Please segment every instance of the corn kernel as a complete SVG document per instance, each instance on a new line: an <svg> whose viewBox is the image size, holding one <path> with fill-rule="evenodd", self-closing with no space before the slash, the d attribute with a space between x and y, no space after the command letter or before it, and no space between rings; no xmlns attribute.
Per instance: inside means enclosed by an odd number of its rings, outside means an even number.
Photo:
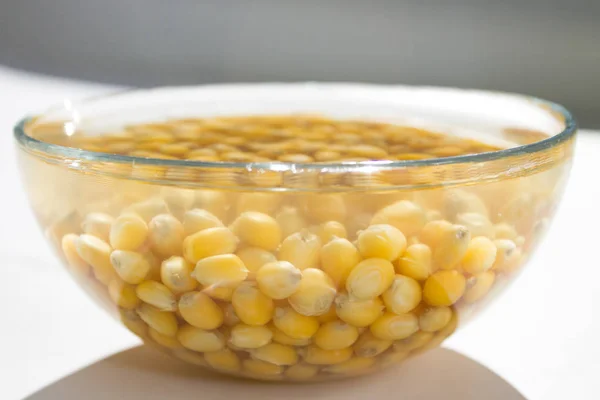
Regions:
<svg viewBox="0 0 600 400"><path fill-rule="evenodd" d="M426 280L423 291L423 297L426 302L433 306L449 306L455 303L461 298L465 291L466 285L466 281L464 276L455 270L451 270L447 271L439 271L433 274Z"/></svg>
<svg viewBox="0 0 600 400"><path fill-rule="evenodd" d="M123 210L123 214L129 214L133 213L139 216L143 219L145 223L148 223L155 215L169 213L168 207L166 203L163 199L159 198L154 198L138 203L132 205L128 207ZM136 232L136 230L132 230L131 232Z"/></svg>
<svg viewBox="0 0 600 400"><path fill-rule="evenodd" d="M483 236L493 239L495 236L495 230L493 225L488 218L484 215L468 212L470 213L466 213L460 214L456 217L456 223L467 228L471 233L472 237Z"/></svg>
<svg viewBox="0 0 600 400"><path fill-rule="evenodd" d="M431 248L435 247L440 241L446 231L452 228L452 224L450 222L443 220L434 220L427 223L419 233L418 236L419 241L427 245Z"/></svg>
<svg viewBox="0 0 600 400"><path fill-rule="evenodd" d="M133 310L119 309L120 319L123 323L126 328L136 335L143 338L148 334L148 325L142 320L138 314L137 310Z"/></svg>
<svg viewBox="0 0 600 400"><path fill-rule="evenodd" d="M348 360L338 364L328 366L323 369L326 372L337 374L346 374L350 375L363 373L365 372L374 366L376 359L371 357L355 357Z"/></svg>
<svg viewBox="0 0 600 400"><path fill-rule="evenodd" d="M221 220L207 210L199 209L193 209L186 212L183 217L183 224L185 235L188 236L192 235L205 229L220 227L223 227Z"/></svg>
<svg viewBox="0 0 600 400"><path fill-rule="evenodd" d="M163 261L160 268L160 276L164 285L169 288L172 292L177 294L193 290L198 286L198 282L194 278L192 274L194 266L182 257L174 256Z"/></svg>
<svg viewBox="0 0 600 400"><path fill-rule="evenodd" d="M239 318L235 312L233 305L230 303L221 303L218 305L222 308L224 322L223 322L225 326L231 327L241 322Z"/></svg>
<svg viewBox="0 0 600 400"><path fill-rule="evenodd" d="M315 365L327 365L338 364L349 360L352 356L353 351L352 348L347 348L335 350L325 350L314 345L310 345L305 349L304 360L306 362Z"/></svg>
<svg viewBox="0 0 600 400"><path fill-rule="evenodd" d="M443 203L444 213L447 218L451 220L455 220L456 216L463 213L474 212L488 217L488 212L487 208L481 199L477 195L458 189L445 192L443 198Z"/></svg>
<svg viewBox="0 0 600 400"><path fill-rule="evenodd" d="M471 274L476 274L482 272L484 272L492 267L496 258L497 249L494 243L488 237L480 236L472 239L462 260L460 265L463 270Z"/></svg>
<svg viewBox="0 0 600 400"><path fill-rule="evenodd" d="M178 325L176 317L174 313L165 311L161 311L148 304L142 304L136 311L141 319L152 328L162 334L173 338L176 334L178 329Z"/></svg>
<svg viewBox="0 0 600 400"><path fill-rule="evenodd" d="M319 327L319 322L315 317L307 316L300 314L291 308L276 308L273 318L273 322L276 327L284 333L289 336L296 339L309 339L316 333Z"/></svg>
<svg viewBox="0 0 600 400"><path fill-rule="evenodd" d="M518 233L514 227L506 223L499 223L494 226L494 235L496 239L505 239L514 240L518 237Z"/></svg>
<svg viewBox="0 0 600 400"><path fill-rule="evenodd" d="M222 334L216 331L208 331L188 325L187 325L180 328L177 334L177 338L182 345L187 349L199 352L211 352L220 350L225 347L225 341Z"/></svg>
<svg viewBox="0 0 600 400"><path fill-rule="evenodd" d="M298 359L298 355L296 351L293 347L277 343L269 343L250 352L252 358L277 365L292 365L297 363Z"/></svg>
<svg viewBox="0 0 600 400"><path fill-rule="evenodd" d="M119 250L115 250L110 255L110 261L116 272L123 281L132 284L136 284L140 283L148 276L151 267L149 262L143 254L131 251Z"/></svg>
<svg viewBox="0 0 600 400"><path fill-rule="evenodd" d="M300 213L297 208L287 206L283 206L280 212L276 216L276 220L279 225L281 229L282 235L285 238L294 233L299 232L306 228L308 224L305 218Z"/></svg>
<svg viewBox="0 0 600 400"><path fill-rule="evenodd" d="M361 300L366 300L374 298L386 291L391 285L395 275L395 271L393 266L388 260L376 258L371 258L362 261L351 270L346 282L346 288L349 294L354 297Z"/></svg>
<svg viewBox="0 0 600 400"><path fill-rule="evenodd" d="M421 302L422 294L421 287L417 281L409 277L401 275L396 275L391 286L382 296L383 301L388 310L398 314L408 313L414 309Z"/></svg>
<svg viewBox="0 0 600 400"><path fill-rule="evenodd" d="M373 217L371 221L371 225L388 224L393 226L400 230L405 235L410 236L414 235L422 229L426 222L425 212L413 202L406 200L402 200L398 202L387 206L378 211Z"/></svg>
<svg viewBox="0 0 600 400"><path fill-rule="evenodd" d="M419 317L419 326L422 331L427 332L435 332L440 330L446 326L449 323L452 316L452 310L448 307L440 306L442 307L434 307L426 309Z"/></svg>
<svg viewBox="0 0 600 400"><path fill-rule="evenodd" d="M289 367L285 371L284 375L291 380L305 381L315 377L319 370L319 367L312 365L300 363Z"/></svg>
<svg viewBox="0 0 600 400"><path fill-rule="evenodd" d="M520 252L516 244L512 240L506 239L499 239L494 241L494 243L497 249L496 258L493 266L493 270L504 271L510 269L511 264L516 263L520 257Z"/></svg>
<svg viewBox="0 0 600 400"><path fill-rule="evenodd" d="M429 247L426 244L416 243L407 247L406 251L404 253L398 260L396 264L396 271L401 274L419 281L427 279L432 272L432 253Z"/></svg>
<svg viewBox="0 0 600 400"><path fill-rule="evenodd" d="M386 367L398 364L406 359L410 356L410 352L404 351L399 351L395 352L389 352L383 355L382 356L379 362L379 367Z"/></svg>
<svg viewBox="0 0 600 400"><path fill-rule="evenodd" d="M327 350L337 350L347 348L353 345L356 340L358 339L359 333L357 328L342 321L337 320L322 324L314 337L314 343L321 348Z"/></svg>
<svg viewBox="0 0 600 400"><path fill-rule="evenodd" d="M218 255L233 253L238 245L238 240L232 231L225 227L215 227L202 230L185 238L183 242L183 253L185 258L190 262L194 264L205 258Z"/></svg>
<svg viewBox="0 0 600 400"><path fill-rule="evenodd" d="M158 344L164 347L171 349L179 349L183 347L176 338L164 335L154 329L149 328L148 332L150 337Z"/></svg>
<svg viewBox="0 0 600 400"><path fill-rule="evenodd" d="M235 253L242 261L248 270L250 279L255 279L256 274L259 269L268 263L272 263L278 261L274 254L269 251L263 249L258 247L250 247L244 247L240 249Z"/></svg>
<svg viewBox="0 0 600 400"><path fill-rule="evenodd" d="M129 213L120 215L114 222L110 231L110 243L113 248L117 250L136 250L142 246L146 240L148 235L148 227L146 223L139 215L132 213Z"/></svg>
<svg viewBox="0 0 600 400"><path fill-rule="evenodd" d="M232 254L224 254L220 255L216 255L205 258L198 261L192 275L203 285L211 287L234 287L246 279L248 271L240 258Z"/></svg>
<svg viewBox="0 0 600 400"><path fill-rule="evenodd" d="M290 296L300 288L303 273L287 261L277 261L268 263L261 267L256 274L256 279L259 289L268 296L274 299L284 299Z"/></svg>
<svg viewBox="0 0 600 400"><path fill-rule="evenodd" d="M152 250L163 257L167 257L181 254L182 245L185 235L183 225L175 217L170 214L160 214L154 217L153 217L148 226L149 232L148 237Z"/></svg>
<svg viewBox="0 0 600 400"><path fill-rule="evenodd" d="M283 367L263 361L259 360L251 359L247 359L243 361L243 369L258 378L263 377L276 376L280 375L284 371Z"/></svg>
<svg viewBox="0 0 600 400"><path fill-rule="evenodd" d="M273 324L270 324L269 327L273 334L272 341L282 344L292 346L299 346L297 347L305 346L311 343L311 338L305 339L301 339L293 338L284 333L280 330Z"/></svg>
<svg viewBox="0 0 600 400"><path fill-rule="evenodd" d="M407 338L394 342L393 346L394 352L408 352L413 350L424 346L428 343L434 338L434 334L432 332L428 332L418 331L413 334Z"/></svg>
<svg viewBox="0 0 600 400"><path fill-rule="evenodd" d="M81 228L84 233L92 235L97 237L101 239L106 242L110 241L109 240L109 235L112 223L114 222L114 218L108 214L93 212L95 213L90 213L85 216L81 224Z"/></svg>
<svg viewBox="0 0 600 400"><path fill-rule="evenodd" d="M371 225L365 230L359 233L357 241L358 248L361 254L365 258L381 258L390 261L396 260L406 249L406 238L398 229L390 225L382 224L380 225Z"/></svg>
<svg viewBox="0 0 600 400"><path fill-rule="evenodd" d="M303 270L309 268L314 268L318 267L319 259L319 252L321 248L321 241L316 235L306 230L295 233L285 238L280 247L278 255L278 260L287 261L294 265L298 269Z"/></svg>
<svg viewBox="0 0 600 400"><path fill-rule="evenodd" d="M238 356L232 350L225 348L218 351L204 353L204 358L207 363L213 368L220 371L231 372L237 372L241 367L241 362Z"/></svg>
<svg viewBox="0 0 600 400"><path fill-rule="evenodd" d="M302 273L302 278L298 288L288 299L289 303L298 313L309 316L315 316L323 314L327 312L332 304L336 294L336 290L332 280L328 275L319 269L307 268Z"/></svg>
<svg viewBox="0 0 600 400"><path fill-rule="evenodd" d="M444 229L439 241L433 249L433 258L434 264L437 268L446 269L452 269L461 261L468 249L471 238L470 232L466 228L459 225L452 225L451 227Z"/></svg>
<svg viewBox="0 0 600 400"><path fill-rule="evenodd" d="M468 303L472 303L477 301L484 297L490 290L495 280L495 273L492 271L486 271L474 275L467 280L467 287L464 296L464 300Z"/></svg>
<svg viewBox="0 0 600 400"><path fill-rule="evenodd" d="M153 306L162 311L175 311L177 308L177 302L175 296L166 286L161 283L153 281L144 281L136 287L136 293L140 300L144 301L144 302Z"/></svg>
<svg viewBox="0 0 600 400"><path fill-rule="evenodd" d="M375 321L370 327L371 333L377 338L385 340L398 340L406 338L419 330L419 321L417 317L411 313L403 314L396 314L388 312Z"/></svg>
<svg viewBox="0 0 600 400"><path fill-rule="evenodd" d="M227 194L222 191L210 190L198 190L195 195L195 205L199 208L208 211L222 221L226 220L229 213L230 203L227 198Z"/></svg>
<svg viewBox="0 0 600 400"><path fill-rule="evenodd" d="M180 313L182 317L186 322L195 327L207 330L215 329L222 325L224 320L223 310L209 297L205 294L200 292L187 292L180 297L178 304Z"/></svg>
<svg viewBox="0 0 600 400"><path fill-rule="evenodd" d="M108 285L115 275L115 272L110 261L111 248L107 243L96 237L91 235L83 234L76 240L75 245L77 253L85 262L91 266L95 276L99 281L106 285Z"/></svg>
<svg viewBox="0 0 600 400"><path fill-rule="evenodd" d="M374 357L382 353L392 346L393 342L392 340L380 339L376 337L368 330L367 330L360 336L353 346L354 353L359 357Z"/></svg>
<svg viewBox="0 0 600 400"><path fill-rule="evenodd" d="M338 318L336 310L335 302L334 300L334 304L332 304L327 312L318 316L317 317L317 318L321 324L337 320Z"/></svg>
<svg viewBox="0 0 600 400"><path fill-rule="evenodd" d="M270 343L272 339L272 332L267 326L253 326L245 324L236 324L231 330L229 342L238 348L245 349L257 349Z"/></svg>
<svg viewBox="0 0 600 400"><path fill-rule="evenodd" d="M237 201L237 213L241 214L248 211L256 212L271 215L278 207L282 197L278 194L259 192L253 192L251 193L244 193L240 195Z"/></svg>
<svg viewBox="0 0 600 400"><path fill-rule="evenodd" d="M85 275L89 273L90 267L88 263L82 258L77 254L76 244L79 238L79 236L75 234L67 234L62 237L61 244L63 253L71 270L80 275Z"/></svg>
<svg viewBox="0 0 600 400"><path fill-rule="evenodd" d="M274 306L273 300L261 292L256 285L249 283L243 283L235 289L231 302L236 313L240 320L246 324L251 325L263 325L267 323L273 318Z"/></svg>
<svg viewBox="0 0 600 400"><path fill-rule="evenodd" d="M345 226L341 223L337 221L329 221L320 225L317 230L317 234L321 240L321 242L325 244L330 242L332 240L339 238L347 238L347 231Z"/></svg>
<svg viewBox="0 0 600 400"><path fill-rule="evenodd" d="M248 211L241 214L233 223L231 227L233 231L243 242L249 245L258 247L272 251L276 249L281 242L281 230L275 219L266 214L252 211Z"/></svg>
<svg viewBox="0 0 600 400"><path fill-rule="evenodd" d="M337 288L344 287L347 279L352 269L360 262L361 258L359 253L355 246L345 238L334 238L322 247L320 251L320 258L321 268L326 274L330 276Z"/></svg>
<svg viewBox="0 0 600 400"><path fill-rule="evenodd" d="M140 303L140 299L137 297L136 292L134 287L123 282L119 279L113 279L108 286L108 292L110 297L114 303L121 307L125 309L135 309Z"/></svg>
<svg viewBox="0 0 600 400"><path fill-rule="evenodd" d="M352 299L346 294L339 294L335 300L336 308L336 313L341 320L356 327L367 327L380 317L383 314L384 306L383 302L377 297L367 300L362 300Z"/></svg>
<svg viewBox="0 0 600 400"><path fill-rule="evenodd" d="M305 197L306 214L308 218L317 223L321 223L329 221L335 221L342 222L345 220L347 212L345 203L342 197L337 195L324 194L326 195L309 195Z"/></svg>
<svg viewBox="0 0 600 400"><path fill-rule="evenodd" d="M202 355L194 351L190 351L181 347L180 349L175 349L171 354L177 358L185 362L195 365L203 367L207 367L209 363L207 363Z"/></svg>
<svg viewBox="0 0 600 400"><path fill-rule="evenodd" d="M212 285L214 286L210 286L202 287L201 292L214 299L229 302L232 300L233 295L235 288L233 287Z"/></svg>

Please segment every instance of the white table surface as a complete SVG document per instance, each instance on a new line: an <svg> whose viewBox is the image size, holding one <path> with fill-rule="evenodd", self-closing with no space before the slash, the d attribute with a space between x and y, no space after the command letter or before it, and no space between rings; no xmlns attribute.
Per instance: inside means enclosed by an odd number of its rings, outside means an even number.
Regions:
<svg viewBox="0 0 600 400"><path fill-rule="evenodd" d="M599 399L600 395L600 268L599 262L600 192L598 177L600 170L600 133L582 131L578 140L575 164L565 197L549 234L525 272L485 313L449 340L445 345L483 364L504 378L529 399ZM0 228L0 254L2 277L0 295L0 400L20 399L99 359L139 344L139 340L106 315L72 282L51 253L35 223L20 185L12 140L12 125L22 116L68 98L77 98L110 91L110 87L22 73L0 66L0 171L3 180L2 207L4 214Z"/></svg>

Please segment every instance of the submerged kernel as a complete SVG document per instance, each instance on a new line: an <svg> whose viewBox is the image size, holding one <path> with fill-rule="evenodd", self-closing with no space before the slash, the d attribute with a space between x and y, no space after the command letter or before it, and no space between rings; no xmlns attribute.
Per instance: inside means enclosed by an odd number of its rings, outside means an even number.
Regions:
<svg viewBox="0 0 600 400"><path fill-rule="evenodd" d="M392 284L395 273L393 265L387 260L379 258L371 258L362 261L351 270L346 282L346 289L350 295L358 299L365 300L374 298L378 296L388 289Z"/></svg>
<svg viewBox="0 0 600 400"><path fill-rule="evenodd" d="M334 300L336 293L336 289L334 284L330 277L324 272L318 269L308 268L301 272L302 277L297 288L288 299L289 304L298 312L303 315L312 316L322 315L328 311Z"/></svg>

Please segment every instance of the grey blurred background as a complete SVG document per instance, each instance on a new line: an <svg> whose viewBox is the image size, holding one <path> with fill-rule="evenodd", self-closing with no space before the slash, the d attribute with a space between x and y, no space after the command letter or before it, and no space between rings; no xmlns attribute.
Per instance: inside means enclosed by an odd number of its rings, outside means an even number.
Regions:
<svg viewBox="0 0 600 400"><path fill-rule="evenodd" d="M38 72L103 82L139 86L234 81L273 81L306 80L357 81L454 86L522 92L560 102L573 110L584 128L600 128L600 0L220 0L102 0L0 0L0 64Z"/></svg>

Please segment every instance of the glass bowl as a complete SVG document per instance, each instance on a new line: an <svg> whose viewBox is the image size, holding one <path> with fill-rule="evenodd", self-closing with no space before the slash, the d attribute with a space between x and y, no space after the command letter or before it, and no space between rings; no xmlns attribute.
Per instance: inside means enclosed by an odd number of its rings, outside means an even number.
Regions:
<svg viewBox="0 0 600 400"><path fill-rule="evenodd" d="M229 85L151 89L121 93L57 107L42 115L24 119L15 128L21 174L33 210L50 243L76 281L105 308L145 342L191 364L234 375L267 380L315 381L373 372L440 345L450 335L484 308L519 274L547 230L565 186L571 165L576 125L571 114L559 105L533 98L509 94L439 88L310 83ZM425 128L502 147L502 151L420 160L317 163L187 161L108 154L130 132L125 129L133 124L229 115L286 115L299 113L323 115L330 118L387 122L410 127L405 140L414 140L411 129ZM363 253L358 236L382 224L400 229L403 237L389 236L396 253ZM87 150L68 147L73 132L85 132L95 147ZM151 125L162 134L176 134L163 124Z"/></svg>

